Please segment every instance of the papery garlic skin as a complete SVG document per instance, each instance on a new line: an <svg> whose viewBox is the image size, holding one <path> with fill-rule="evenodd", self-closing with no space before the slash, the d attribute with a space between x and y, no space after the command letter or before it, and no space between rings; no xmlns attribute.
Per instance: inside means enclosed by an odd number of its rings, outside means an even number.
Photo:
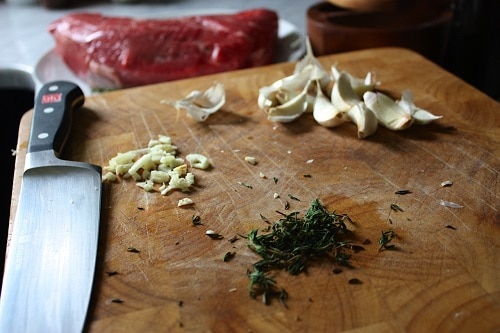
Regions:
<svg viewBox="0 0 500 333"><path fill-rule="evenodd" d="M225 103L225 88L223 84L219 83L216 83L203 92L195 90L189 94L183 99L171 102L172 101L163 100L159 103L174 106L177 110L185 109L188 116L189 116L197 121L202 122L206 120L210 115L218 111Z"/></svg>
<svg viewBox="0 0 500 333"><path fill-rule="evenodd" d="M310 76L310 80L318 81L323 89L332 81L330 74L325 70L323 66L314 55L312 49L309 38L306 38L306 54L302 59L297 62L294 70L294 74L302 72L308 67L312 67L312 71Z"/></svg>
<svg viewBox="0 0 500 333"><path fill-rule="evenodd" d="M368 91L363 95L363 99L367 107L372 111L373 111L378 120L381 125L391 130L403 130L411 126L413 122L411 115L395 101L388 96L379 92L376 93Z"/></svg>
<svg viewBox="0 0 500 333"><path fill-rule="evenodd" d="M326 127L335 127L340 125L345 122L345 118L342 112L335 107L325 95L322 90L322 89L318 87L313 109L313 117L316 121L319 124Z"/></svg>
<svg viewBox="0 0 500 333"><path fill-rule="evenodd" d="M405 89L402 93L401 99L398 103L404 110L410 114L413 119L414 123L420 125L425 125L435 120L442 118L442 116L435 115L428 111L418 107L414 103L414 98L413 94L410 89Z"/></svg>
<svg viewBox="0 0 500 333"><path fill-rule="evenodd" d="M348 119L352 121L357 127L357 135L359 139L363 139L374 134L378 127L378 120L374 113L362 102L352 107L347 113Z"/></svg>

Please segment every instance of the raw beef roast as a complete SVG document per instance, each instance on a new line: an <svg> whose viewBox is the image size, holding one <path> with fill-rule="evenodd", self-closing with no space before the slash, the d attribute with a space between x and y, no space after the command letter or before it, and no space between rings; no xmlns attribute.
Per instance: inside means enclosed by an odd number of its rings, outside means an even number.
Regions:
<svg viewBox="0 0 500 333"><path fill-rule="evenodd" d="M166 19L137 19L126 17L111 17L93 13L76 13L65 16L51 23L48 28L55 40L57 52L71 70L92 88L113 89L137 86L268 64L272 62L277 41L278 29L278 16L274 11L263 9L253 9L232 14L206 15Z"/></svg>

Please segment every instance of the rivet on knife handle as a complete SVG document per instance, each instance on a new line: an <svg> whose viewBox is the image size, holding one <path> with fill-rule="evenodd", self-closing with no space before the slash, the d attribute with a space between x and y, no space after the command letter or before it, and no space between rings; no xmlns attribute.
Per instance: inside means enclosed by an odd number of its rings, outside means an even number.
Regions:
<svg viewBox="0 0 500 333"><path fill-rule="evenodd" d="M61 151L70 131L73 110L82 106L84 102L84 95L82 91L76 84L65 81L55 81L46 84L40 89L35 99L35 105L28 147L28 152L36 152L50 150L54 150L57 157Z"/></svg>

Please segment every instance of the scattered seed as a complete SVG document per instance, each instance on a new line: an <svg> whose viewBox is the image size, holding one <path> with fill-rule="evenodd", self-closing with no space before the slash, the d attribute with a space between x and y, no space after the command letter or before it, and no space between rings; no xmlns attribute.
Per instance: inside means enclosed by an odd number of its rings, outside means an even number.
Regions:
<svg viewBox="0 0 500 333"><path fill-rule="evenodd" d="M119 273L116 271L108 271L105 273L109 276L117 275Z"/></svg>
<svg viewBox="0 0 500 333"><path fill-rule="evenodd" d="M446 225L445 227L449 229L456 230L457 230L454 226L450 225Z"/></svg>

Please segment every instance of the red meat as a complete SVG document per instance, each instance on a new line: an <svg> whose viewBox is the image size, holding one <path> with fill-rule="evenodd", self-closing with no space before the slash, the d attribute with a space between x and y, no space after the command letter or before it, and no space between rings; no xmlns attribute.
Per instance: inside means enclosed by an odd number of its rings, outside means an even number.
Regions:
<svg viewBox="0 0 500 333"><path fill-rule="evenodd" d="M57 52L71 70L92 88L113 89L137 86L269 64L273 61L278 33L278 16L274 11L263 9L254 9L233 14L217 15L203 15L179 18L163 19L137 19L125 17L111 17L93 13L76 13L65 16L51 23L48 28L55 40Z"/></svg>

